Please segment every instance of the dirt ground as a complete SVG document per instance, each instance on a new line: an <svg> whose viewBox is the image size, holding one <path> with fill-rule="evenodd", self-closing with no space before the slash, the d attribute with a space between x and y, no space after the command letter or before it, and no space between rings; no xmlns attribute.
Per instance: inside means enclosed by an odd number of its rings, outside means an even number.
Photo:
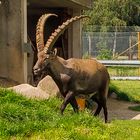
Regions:
<svg viewBox="0 0 140 140"><path fill-rule="evenodd" d="M0 87L4 87L5 88L17 85L20 84L15 81L8 79L0 77Z"/></svg>
<svg viewBox="0 0 140 140"><path fill-rule="evenodd" d="M129 109L128 108L128 107L133 106L135 106L139 104L123 101L121 101L114 98L110 97L107 102L108 110L108 115L109 121L117 119L122 120L129 120L133 118L138 115L140 115L140 112L138 111L133 111ZM5 78L0 78L0 86L3 87L9 87L17 85L18 83L15 82L11 80L3 79ZM103 110L101 113L102 119L103 117Z"/></svg>
<svg viewBox="0 0 140 140"><path fill-rule="evenodd" d="M107 103L108 109L108 114L109 120L119 119L122 120L129 120L140 114L140 113L139 111L135 111L128 109L128 107L133 106L137 106L138 104L130 102L122 101L116 99L110 98L109 98Z"/></svg>

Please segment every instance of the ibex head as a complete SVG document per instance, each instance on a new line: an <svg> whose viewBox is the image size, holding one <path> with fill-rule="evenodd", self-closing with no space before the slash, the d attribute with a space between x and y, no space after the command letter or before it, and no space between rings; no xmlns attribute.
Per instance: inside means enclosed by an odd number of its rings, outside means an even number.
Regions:
<svg viewBox="0 0 140 140"><path fill-rule="evenodd" d="M45 14L43 15L42 15L38 21L36 28L36 41L38 53L37 55L38 59L33 69L33 71L35 75L39 75L39 77L42 73L42 72L49 62L50 58L54 57L55 54L51 51L49 53L48 48L45 47L44 42L44 28L45 22L48 18L52 16L56 16L57 18L57 15L55 14Z"/></svg>
<svg viewBox="0 0 140 140"><path fill-rule="evenodd" d="M75 21L79 20L79 19L87 17L88 16L80 15L82 16L77 16L70 19L65 22L60 26L58 26L58 27L51 35L47 41L45 45L44 46L44 41L43 34L45 21L51 16L58 16L55 14L44 14L46 15L42 15L39 20L37 26L36 35L36 39L38 54L38 59L33 69L35 75L39 75L40 76L45 70L45 72L47 71L47 67L50 63L53 60L57 57L56 54L56 50L52 49L53 46L56 41L59 37L65 30L65 29L68 28L68 24L69 25Z"/></svg>
<svg viewBox="0 0 140 140"><path fill-rule="evenodd" d="M49 53L42 51L38 53L38 59L33 69L34 71L34 75L42 76L40 75L42 75L42 71L47 72L46 66L47 67L50 63L51 61L52 63L52 60L56 59L57 55L56 56L57 50L56 49L54 50L49 52Z"/></svg>

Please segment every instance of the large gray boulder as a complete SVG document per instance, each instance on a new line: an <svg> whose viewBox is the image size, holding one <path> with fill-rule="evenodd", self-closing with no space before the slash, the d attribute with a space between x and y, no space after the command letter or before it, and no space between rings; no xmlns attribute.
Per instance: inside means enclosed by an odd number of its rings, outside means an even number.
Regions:
<svg viewBox="0 0 140 140"><path fill-rule="evenodd" d="M18 94L25 96L28 98L44 99L48 99L49 98L49 94L48 94L41 89L36 87L34 87L28 84L22 84L12 87L8 88L14 91Z"/></svg>
<svg viewBox="0 0 140 140"><path fill-rule="evenodd" d="M136 115L136 116L131 119L133 120L140 120L140 114Z"/></svg>
<svg viewBox="0 0 140 140"><path fill-rule="evenodd" d="M54 81L50 76L47 76L44 78L39 82L37 87L41 89L46 93L49 94L50 97L53 97L60 96L60 93L58 88Z"/></svg>

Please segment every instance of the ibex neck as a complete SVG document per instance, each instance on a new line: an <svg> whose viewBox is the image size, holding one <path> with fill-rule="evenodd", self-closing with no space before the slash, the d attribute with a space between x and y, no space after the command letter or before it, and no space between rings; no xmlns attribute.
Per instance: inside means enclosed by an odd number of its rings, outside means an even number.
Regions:
<svg viewBox="0 0 140 140"><path fill-rule="evenodd" d="M65 70L65 67L67 63L66 60L65 60L62 58L57 56L57 58L53 61L52 62L52 71L54 71L54 70L60 73L64 70Z"/></svg>
<svg viewBox="0 0 140 140"><path fill-rule="evenodd" d="M66 60L62 59L64 58L58 57L56 59L51 62L49 70L49 74L53 79L57 85L59 89L61 92L61 93L64 92L63 87L62 79L61 78L61 74L66 73L67 73L68 69L66 67L67 63Z"/></svg>

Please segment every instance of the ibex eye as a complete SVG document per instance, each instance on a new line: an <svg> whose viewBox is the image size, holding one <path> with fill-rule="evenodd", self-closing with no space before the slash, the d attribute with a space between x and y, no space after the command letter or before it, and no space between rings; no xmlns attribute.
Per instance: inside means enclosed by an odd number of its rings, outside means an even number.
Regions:
<svg viewBox="0 0 140 140"><path fill-rule="evenodd" d="M48 53L46 56L47 60L49 57Z"/></svg>

